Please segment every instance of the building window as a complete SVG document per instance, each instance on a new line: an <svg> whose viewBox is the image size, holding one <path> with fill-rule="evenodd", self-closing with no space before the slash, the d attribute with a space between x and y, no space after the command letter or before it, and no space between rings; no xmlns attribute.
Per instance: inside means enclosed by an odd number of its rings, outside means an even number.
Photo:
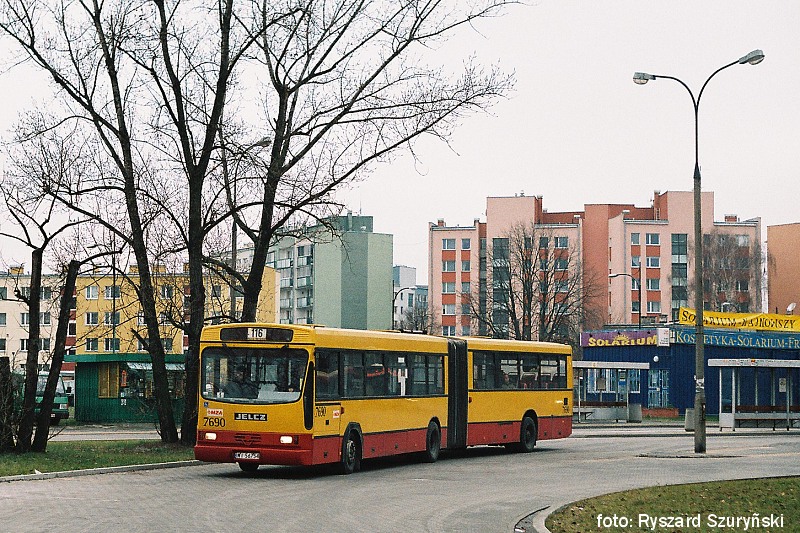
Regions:
<svg viewBox="0 0 800 533"><path fill-rule="evenodd" d="M99 346L97 338L87 338L85 342L85 348L87 352L94 352L98 351L98 346Z"/></svg>
<svg viewBox="0 0 800 533"><path fill-rule="evenodd" d="M114 312L104 312L104 325L119 325L120 321L120 311Z"/></svg>
<svg viewBox="0 0 800 533"><path fill-rule="evenodd" d="M557 258L555 261L555 270L558 271L566 271L568 268L568 263L569 263L567 258Z"/></svg>
<svg viewBox="0 0 800 533"><path fill-rule="evenodd" d="M85 296L87 300L94 300L98 299L98 295L99 289L97 286L93 285L91 286L87 286L85 289Z"/></svg>
<svg viewBox="0 0 800 533"><path fill-rule="evenodd" d="M30 317L29 313L25 312L22 312L20 318L20 324L24 326L29 325L30 323Z"/></svg>
<svg viewBox="0 0 800 533"><path fill-rule="evenodd" d="M442 264L442 271L445 272L455 272L456 270L456 264L455 260L451 260L449 261L443 261Z"/></svg>
<svg viewBox="0 0 800 533"><path fill-rule="evenodd" d="M471 268L471 262L468 260L466 260L461 262L461 271L464 272L469 272Z"/></svg>
<svg viewBox="0 0 800 533"><path fill-rule="evenodd" d="M173 342L174 342L172 338L166 338L162 339L162 344L165 352L170 354L173 350Z"/></svg>
<svg viewBox="0 0 800 533"><path fill-rule="evenodd" d="M547 249L549 245L549 237L543 236L542 235L539 239L539 249Z"/></svg>
<svg viewBox="0 0 800 533"><path fill-rule="evenodd" d="M454 294L455 292L455 282L443 282L442 287L442 293L445 294Z"/></svg>
<svg viewBox="0 0 800 533"><path fill-rule="evenodd" d="M640 243L640 234L638 233L631 233L631 245L639 245Z"/></svg>
<svg viewBox="0 0 800 533"><path fill-rule="evenodd" d="M647 312L649 313L660 314L661 310L661 302L659 301L648 301L647 304Z"/></svg>
<svg viewBox="0 0 800 533"><path fill-rule="evenodd" d="M0 300L7 300L7 287L0 287Z"/></svg>
<svg viewBox="0 0 800 533"><path fill-rule="evenodd" d="M445 238L447 239L442 239L442 249L445 250L455 250L456 248L455 244L456 240L452 238Z"/></svg>
<svg viewBox="0 0 800 533"><path fill-rule="evenodd" d="M110 338L104 338L104 347L106 352L115 352L119 351L120 347L120 339L115 337Z"/></svg>
<svg viewBox="0 0 800 533"><path fill-rule="evenodd" d="M0 313L0 326L6 326L7 324L7 320L6 313Z"/></svg>
<svg viewBox="0 0 800 533"><path fill-rule="evenodd" d="M557 236L554 238L554 242L555 248L560 249L564 249L568 248L568 237L564 236Z"/></svg>
<svg viewBox="0 0 800 533"><path fill-rule="evenodd" d="M6 338L0 338L0 353L5 353L6 351Z"/></svg>
<svg viewBox="0 0 800 533"><path fill-rule="evenodd" d="M214 298L220 298L222 294L221 285L212 285L211 296Z"/></svg>
<svg viewBox="0 0 800 533"><path fill-rule="evenodd" d="M50 351L51 343L51 339L49 338L41 338L40 341L40 350L46 351Z"/></svg>
<svg viewBox="0 0 800 533"><path fill-rule="evenodd" d="M656 256L648 256L646 259L646 266L649 268L659 268L660 266L660 257Z"/></svg>
<svg viewBox="0 0 800 533"><path fill-rule="evenodd" d="M445 336L455 336L456 334L456 327L454 326L443 326L442 329L442 334Z"/></svg>
<svg viewBox="0 0 800 533"><path fill-rule="evenodd" d="M461 241L461 249L464 250L469 250L471 247L471 243L469 238L463 238Z"/></svg>
<svg viewBox="0 0 800 533"><path fill-rule="evenodd" d="M466 325L465 325L463 326L462 327L462 335L466 336L470 336L471 334L471 330L470 326Z"/></svg>
<svg viewBox="0 0 800 533"><path fill-rule="evenodd" d="M104 295L105 299L119 299L121 294L120 290L120 286L116 285L112 285L108 286L105 286L104 291Z"/></svg>
<svg viewBox="0 0 800 533"><path fill-rule="evenodd" d="M640 302L638 301L633 301L631 307L632 313L639 313L640 309Z"/></svg>
<svg viewBox="0 0 800 533"><path fill-rule="evenodd" d="M631 266L634 267L640 267L641 262L640 258L641 257L637 255L631 257Z"/></svg>
<svg viewBox="0 0 800 533"><path fill-rule="evenodd" d="M98 312L89 312L85 313L85 325L93 326L98 325Z"/></svg>
<svg viewBox="0 0 800 533"><path fill-rule="evenodd" d="M443 310L442 314L446 316L449 315L455 315L455 304L444 304L443 306Z"/></svg>
<svg viewBox="0 0 800 533"><path fill-rule="evenodd" d="M99 363L98 368L98 398L117 398L119 395L119 374L118 363Z"/></svg>
<svg viewBox="0 0 800 533"><path fill-rule="evenodd" d="M744 234L746 235L737 235L735 236L737 244L740 247L745 247L749 246L749 235Z"/></svg>
<svg viewBox="0 0 800 533"><path fill-rule="evenodd" d="M161 296L162 298L167 299L172 299L173 297L174 291L174 287L171 285L162 285L160 288Z"/></svg>
<svg viewBox="0 0 800 533"><path fill-rule="evenodd" d="M467 282L462 282L461 287L461 293L464 294L469 294L471 293L471 289L470 282L466 281Z"/></svg>
<svg viewBox="0 0 800 533"><path fill-rule="evenodd" d="M20 351L27 352L28 348L28 340L27 338L23 338L21 339L20 340Z"/></svg>
<svg viewBox="0 0 800 533"><path fill-rule="evenodd" d="M652 291L659 291L660 289L660 278L648 278L646 281L647 290Z"/></svg>
<svg viewBox="0 0 800 533"><path fill-rule="evenodd" d="M736 291L743 292L747 292L749 289L749 285L748 280L737 280L736 283Z"/></svg>
<svg viewBox="0 0 800 533"><path fill-rule="evenodd" d="M660 234L656 233L647 233L646 236L646 244L649 245L660 245Z"/></svg>

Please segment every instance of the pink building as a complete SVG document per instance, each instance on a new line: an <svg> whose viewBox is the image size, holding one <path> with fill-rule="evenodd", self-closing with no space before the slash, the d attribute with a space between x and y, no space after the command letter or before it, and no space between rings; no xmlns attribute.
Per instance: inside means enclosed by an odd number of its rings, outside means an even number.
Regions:
<svg viewBox="0 0 800 533"><path fill-rule="evenodd" d="M800 314L800 309L796 309L797 304L800 304L800 283L798 283L798 275L800 271L800 253L798 253L798 242L800 242L800 223L794 223L767 227L768 265L768 312L781 313Z"/></svg>
<svg viewBox="0 0 800 533"><path fill-rule="evenodd" d="M504 237L515 224L529 224L558 240L560 247L576 250L580 260L573 265L582 270L582 282L595 297L585 299L581 320L583 329L599 328L606 324L664 323L672 320L681 306L693 307L694 248L693 235L693 194L689 191L655 192L650 207L637 207L632 204L586 204L583 211L548 213L540 196L487 197L486 222L474 221L471 227L447 227L443 220L429 226L429 302L434 314L441 313L442 332L447 335L478 333L469 318L471 311L460 296L477 287L484 300L491 289L492 266L486 264L486 252L495 240ZM717 310L757 311L753 302L760 302L760 218L741 221L734 215L725 215L724 221L714 222L714 192L703 192L702 196L703 228L707 252L728 255L727 259L707 256L706 308ZM714 270L716 266L730 270L750 268L752 272L730 280L715 279ZM734 243L734 249L722 248L720 243Z"/></svg>

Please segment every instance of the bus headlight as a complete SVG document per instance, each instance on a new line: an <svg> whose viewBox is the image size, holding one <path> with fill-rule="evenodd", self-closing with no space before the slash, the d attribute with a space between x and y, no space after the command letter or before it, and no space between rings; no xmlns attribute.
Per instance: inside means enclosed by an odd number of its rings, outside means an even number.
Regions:
<svg viewBox="0 0 800 533"><path fill-rule="evenodd" d="M206 440L215 441L217 438L217 434L214 432L206 432L204 437Z"/></svg>
<svg viewBox="0 0 800 533"><path fill-rule="evenodd" d="M280 443L283 444L293 444L294 442L294 437L290 436L281 436L280 439Z"/></svg>

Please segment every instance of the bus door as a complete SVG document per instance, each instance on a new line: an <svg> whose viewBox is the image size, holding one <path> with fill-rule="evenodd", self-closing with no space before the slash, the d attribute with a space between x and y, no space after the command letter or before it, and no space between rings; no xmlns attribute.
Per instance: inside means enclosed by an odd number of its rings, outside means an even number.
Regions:
<svg viewBox="0 0 800 533"><path fill-rule="evenodd" d="M466 448L467 438L468 377L467 360L467 348L466 341L459 339L448 339L448 415L447 448Z"/></svg>

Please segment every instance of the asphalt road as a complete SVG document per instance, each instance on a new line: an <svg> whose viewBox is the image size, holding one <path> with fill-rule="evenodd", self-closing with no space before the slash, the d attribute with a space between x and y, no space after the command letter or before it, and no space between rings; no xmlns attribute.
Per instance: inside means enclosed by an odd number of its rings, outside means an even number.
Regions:
<svg viewBox="0 0 800 533"><path fill-rule="evenodd" d="M662 484L800 474L800 431L708 432L708 454L694 454L692 435L677 427L653 428L622 425L607 428L578 427L571 439L540 442L533 454L513 454L497 448L477 448L454 454L444 453L436 464L420 464L408 458L365 462L365 471L344 477L322 468L263 467L254 475L245 475L234 465L205 465L64 478L0 483L0 529L12 531L122 531L305 532L312 531L355 532L512 532L517 524L529 530L542 530L545 515L570 501L620 490ZM800 530L800 524L786 524L786 531Z"/></svg>

